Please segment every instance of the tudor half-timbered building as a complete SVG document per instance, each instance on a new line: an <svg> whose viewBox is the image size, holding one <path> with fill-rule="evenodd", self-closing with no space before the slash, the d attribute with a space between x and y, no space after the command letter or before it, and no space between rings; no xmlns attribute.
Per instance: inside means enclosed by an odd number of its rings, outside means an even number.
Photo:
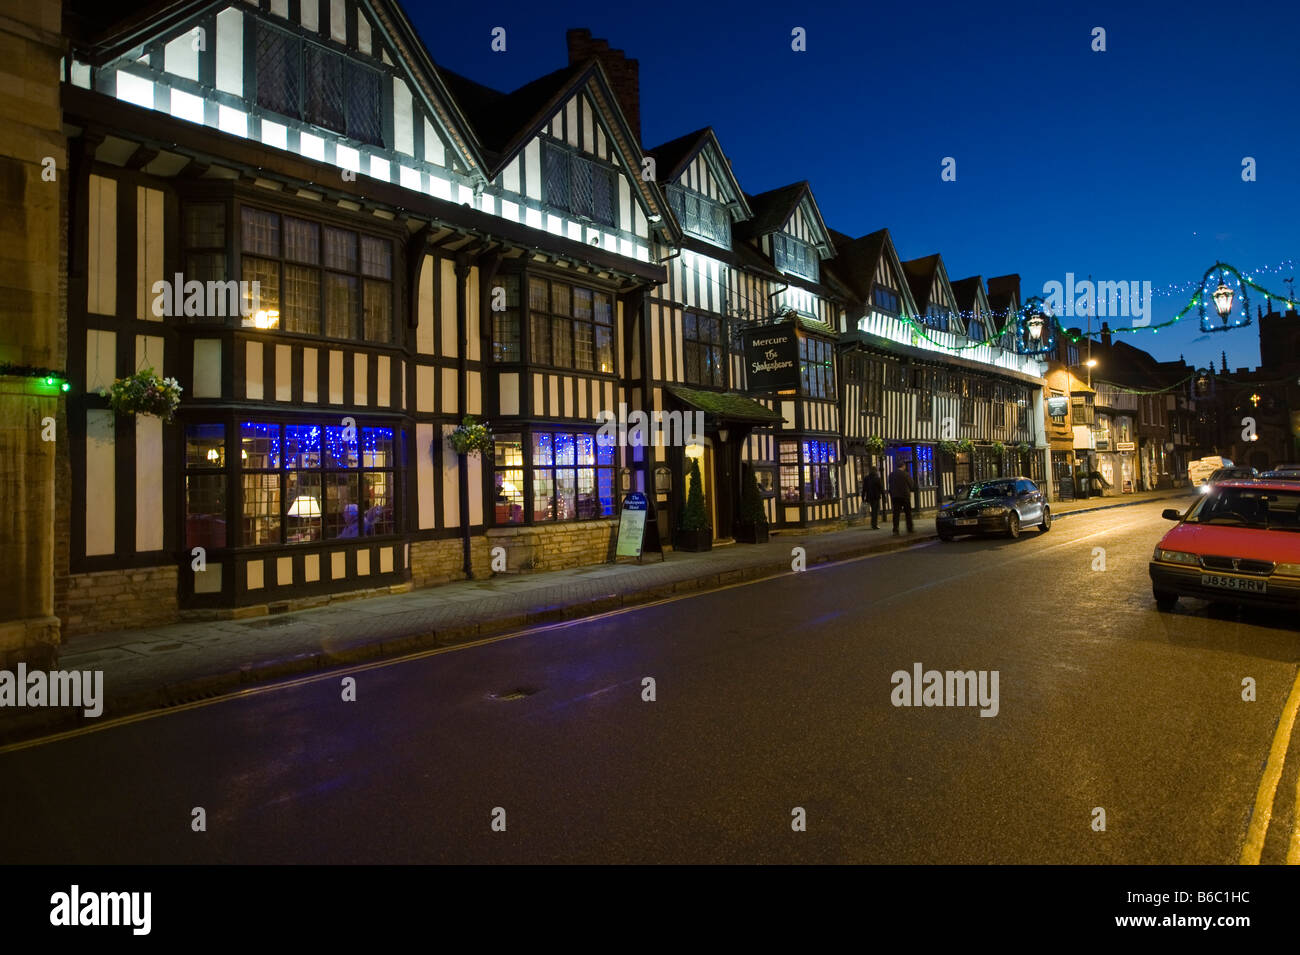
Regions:
<svg viewBox="0 0 1300 955"><path fill-rule="evenodd" d="M859 507L862 481L868 466L891 472L900 462L912 476L917 487L914 507L934 508L961 483L1012 473L1035 473L1033 461L1042 456L1042 418L1038 410L1041 381L1038 361L1015 352L1006 333L998 334L1017 307L998 314L982 289L971 295L969 307L962 307L938 255L903 264L886 229L855 239L839 235L835 268L863 303L849 316L857 328L841 337L841 397L850 466L846 478L846 502L851 511ZM1021 444L1031 449L1028 455L1019 454Z"/></svg>
<svg viewBox="0 0 1300 955"><path fill-rule="evenodd" d="M429 583L488 568L490 547L502 544L515 565L552 566L603 557L615 507L615 449L595 449L594 409L618 402L626 309L640 310L640 290L663 280L651 247L676 235L659 187L632 174L642 157L605 71L591 56L506 97L437 71L396 3L347 0L232 3L169 4L124 21L73 17L73 51L65 63L65 118L73 143L69 279L70 471L60 496L72 522L58 599L70 632L87 626L104 594L120 591L150 598L137 623L186 611L239 613ZM185 395L175 427L148 416L115 416L98 391L148 366L181 382ZM465 414L490 414L499 421L496 455L459 457L445 439Z"/></svg>
<svg viewBox="0 0 1300 955"><path fill-rule="evenodd" d="M637 63L584 30L568 31L568 65L506 93L436 66L395 0L159 0L131 14L72 0L61 89L68 146L68 464L56 481L56 509L69 530L56 544L55 607L68 632L169 620L181 615L247 615L501 571L557 568L610 559L621 495L639 489L657 502L660 533L671 544L693 460L700 463L715 538L733 535L742 483L753 472L774 530L833 529L854 513L871 437L886 444L879 467L902 461L918 478L918 506L931 506L958 481L992 474L991 442L1039 444L1041 427L1031 413L1038 364L989 338L998 321L1002 280L949 282L938 255L904 267L885 231L855 240L828 230L806 181L752 196L744 191L711 128L642 151ZM146 367L184 387L175 423L115 413L102 391ZM745 331L787 329L797 342L793 377L764 386L746 369ZM601 423L639 411L703 427L654 437L649 445L601 441ZM467 414L488 419L495 437L483 454L457 454L449 438ZM941 457L947 420L974 450Z"/></svg>

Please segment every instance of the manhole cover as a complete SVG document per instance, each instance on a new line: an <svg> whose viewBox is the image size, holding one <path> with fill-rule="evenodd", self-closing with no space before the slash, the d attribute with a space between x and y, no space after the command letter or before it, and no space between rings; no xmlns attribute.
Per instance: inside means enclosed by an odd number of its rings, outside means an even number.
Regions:
<svg viewBox="0 0 1300 955"><path fill-rule="evenodd" d="M520 687L508 691L489 694L489 699L496 701L513 701L522 699L532 695L538 692L538 688L528 687Z"/></svg>

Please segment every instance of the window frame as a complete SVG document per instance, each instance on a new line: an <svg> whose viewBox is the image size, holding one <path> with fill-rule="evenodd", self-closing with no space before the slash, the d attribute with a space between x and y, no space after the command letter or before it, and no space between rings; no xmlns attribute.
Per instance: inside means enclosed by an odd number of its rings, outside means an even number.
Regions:
<svg viewBox="0 0 1300 955"><path fill-rule="evenodd" d="M265 331L320 340L354 343L365 347L396 348L401 346L402 332L399 326L397 300L398 244L392 236L357 228L353 223L333 221L296 210L247 200L241 197L233 204L238 233L231 226L227 227L229 238L234 245L238 282L245 282L246 258L273 264L278 278L277 325L260 329L240 315L237 327L245 331ZM287 327L286 303L290 268L310 270L316 274L318 327L316 331L293 330ZM277 219L277 248L274 254L245 250L244 225L246 211L273 216ZM350 304L349 335L342 337L330 334L330 277L340 277L350 280L353 293ZM287 247L289 231L285 220L305 222L316 230L316 262L291 258ZM388 314L388 337L382 340L367 336L369 289L377 285L387 286L382 298ZM330 265L327 260L327 237L330 232L351 235L356 261L351 269ZM387 248L387 276L367 270L366 249L369 241Z"/></svg>
<svg viewBox="0 0 1300 955"><path fill-rule="evenodd" d="M591 284L577 284L568 279L537 271L525 271L520 278L521 332L524 336L521 347L521 360L531 366L549 368L580 374L613 378L617 376L618 350L617 328L618 298L613 291ZM567 323L567 339L569 343L569 364L560 364L555 361L555 331L557 322ZM580 367L577 362L580 325L590 328L591 368ZM578 291L590 292L591 296L591 319L576 315ZM546 284L546 308L534 307L532 291L534 281ZM547 354L544 361L538 352L537 322L544 320L547 343ZM568 306L567 314L557 310L554 287L558 285L567 288ZM609 371L602 369L602 330L608 337ZM608 322L599 321L601 299L608 302Z"/></svg>
<svg viewBox="0 0 1300 955"><path fill-rule="evenodd" d="M260 413L261 409L248 409L229 415L188 419L183 423L180 445L181 471L184 487L177 507L184 523L183 538L188 542L190 511L186 490L189 476L223 476L226 542L219 550L244 552L337 546L363 541L388 542L405 534L405 431L398 421L368 417L356 419L356 467L326 466L326 428L340 428L338 419L320 415L290 418L282 415ZM326 476L355 473L358 499L367 486L365 475L385 474L389 514L384 523L392 528L380 533L361 533L368 512L358 510L358 534L354 536L327 536ZM247 476L275 474L278 499L276 540L252 543L244 522L254 516L246 513ZM319 522L317 536L290 541L288 527L292 504L288 498L290 475L309 474L319 476ZM278 428L279 451L275 467L247 467L243 460L245 424ZM190 465L188 459L190 428L223 427L224 457L218 465ZM311 467L288 467L286 428L313 427L320 429L318 463ZM367 430L391 431L389 463L379 466L365 464L364 443Z"/></svg>
<svg viewBox="0 0 1300 955"><path fill-rule="evenodd" d="M620 231L619 170L614 166L579 150L562 141L548 137L543 140L540 161L542 201L546 206L565 213L573 219L592 223ZM575 179L581 175L580 169L589 168L592 178L591 210L577 209L574 202ZM562 200L557 196L553 195L549 183L549 165L562 159L565 164L565 177L569 194ZM609 219L597 217L597 197L594 185L596 173L600 173L609 183Z"/></svg>
<svg viewBox="0 0 1300 955"><path fill-rule="evenodd" d="M706 388L728 389L730 376L730 350L727 346L728 338L728 325L725 317L693 309L683 311L682 335L683 353L683 380L688 384ZM706 366L705 356L711 357L715 373L712 377L701 374L692 375L692 356L697 354L700 358L695 367L701 370ZM713 339L702 339L698 333L701 321L716 324L717 336ZM695 337L690 337L690 319L694 319Z"/></svg>
<svg viewBox="0 0 1300 955"><path fill-rule="evenodd" d="M519 521L499 522L493 510L491 526L525 526L563 524L591 521L617 519L621 494L618 482L620 466L618 445L601 443L596 427L577 427L558 424L538 426L522 426L500 436L509 439L519 438L522 465L498 466L495 448L490 467L485 468L486 487L492 489L498 486L496 476L499 471L522 471L523 510ZM560 517L560 486L556 474L563 471L573 474L574 512L573 517ZM582 484L578 471L591 471L592 496L599 512L593 515L583 515L579 503L579 494ZM574 464L557 464L555 438L558 434L574 437ZM543 478L549 478L548 516L538 517L537 502L539 471ZM578 463L578 436L591 437L593 457L591 465ZM550 436L550 463L539 463L539 447L537 439L542 436ZM601 502L602 474L606 478L610 496L608 508Z"/></svg>
<svg viewBox="0 0 1300 955"><path fill-rule="evenodd" d="M815 282L819 282L820 257L814 245L788 233L779 231L772 234L772 256L775 267L779 270Z"/></svg>
<svg viewBox="0 0 1300 955"><path fill-rule="evenodd" d="M385 118L388 101L384 70L358 59L365 55L353 50L342 51L318 37L303 35L249 16L249 28L244 43L251 41L252 69L244 72L252 74L252 92L246 91L247 100L258 109L326 131L361 146L385 149L390 146L384 139ZM293 110L280 110L280 104L265 102L260 52L263 34L280 36L281 41L293 44L296 52L297 88ZM319 90L320 83L309 83L309 50L311 55L323 57L326 63L337 62L340 68L342 129L323 123L319 114L308 115L309 87ZM359 89L358 79L362 77L372 84L376 98L373 115L362 130L360 119L353 123L354 97Z"/></svg>

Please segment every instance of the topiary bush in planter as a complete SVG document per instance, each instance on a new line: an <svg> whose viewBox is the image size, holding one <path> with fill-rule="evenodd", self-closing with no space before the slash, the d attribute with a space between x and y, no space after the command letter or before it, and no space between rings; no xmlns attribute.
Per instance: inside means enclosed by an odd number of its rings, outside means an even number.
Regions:
<svg viewBox="0 0 1300 955"><path fill-rule="evenodd" d="M688 480L688 491L686 503L681 516L677 535L674 540L674 548L687 551L700 552L711 550L712 531L705 505L698 459L692 459Z"/></svg>
<svg viewBox="0 0 1300 955"><path fill-rule="evenodd" d="M753 469L749 468L742 490L739 522L737 529L737 541L747 543L765 543L769 538L769 528L761 492Z"/></svg>

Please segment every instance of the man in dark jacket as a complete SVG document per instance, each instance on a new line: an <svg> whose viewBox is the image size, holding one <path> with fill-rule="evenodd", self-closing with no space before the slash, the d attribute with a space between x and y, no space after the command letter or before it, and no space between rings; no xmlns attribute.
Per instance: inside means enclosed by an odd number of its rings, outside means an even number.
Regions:
<svg viewBox="0 0 1300 955"><path fill-rule="evenodd" d="M877 470L873 465L864 480L862 493L864 504L870 507L871 515L871 529L878 529L879 512L884 490L882 481Z"/></svg>
<svg viewBox="0 0 1300 955"><path fill-rule="evenodd" d="M893 516L893 535L899 535L900 514L905 514L908 534L914 531L911 503L911 496L915 489L915 483L906 469L904 462L900 459L888 480L889 491Z"/></svg>

